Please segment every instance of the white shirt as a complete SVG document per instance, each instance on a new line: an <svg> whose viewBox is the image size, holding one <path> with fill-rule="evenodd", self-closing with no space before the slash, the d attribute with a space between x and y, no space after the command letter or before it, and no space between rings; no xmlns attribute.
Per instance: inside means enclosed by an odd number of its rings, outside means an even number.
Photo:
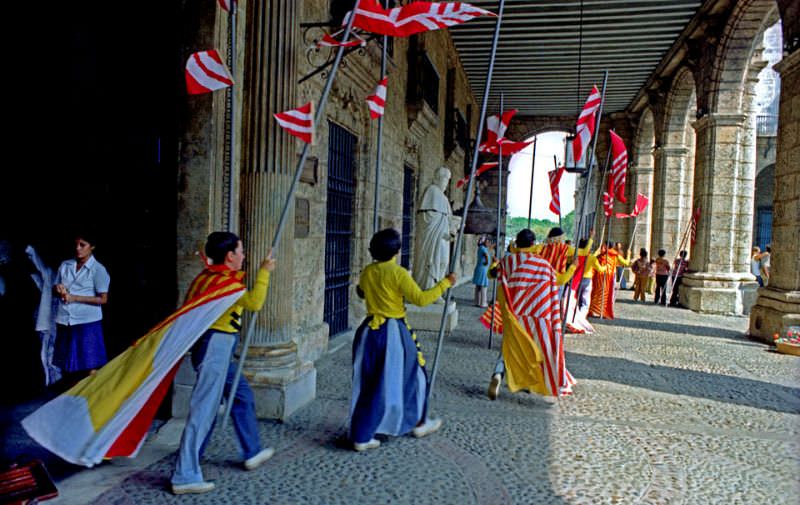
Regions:
<svg viewBox="0 0 800 505"><path fill-rule="evenodd" d="M104 266L91 256L80 270L76 271L77 260L73 259L64 261L60 266L54 284L63 284L70 295L85 296L97 296L102 293L108 293L110 278ZM98 321L102 319L102 311L99 305L76 302L65 303L60 302L56 319L57 324L70 326Z"/></svg>
<svg viewBox="0 0 800 505"><path fill-rule="evenodd" d="M757 277L761 275L761 261L754 258L751 258L751 273L755 276Z"/></svg>

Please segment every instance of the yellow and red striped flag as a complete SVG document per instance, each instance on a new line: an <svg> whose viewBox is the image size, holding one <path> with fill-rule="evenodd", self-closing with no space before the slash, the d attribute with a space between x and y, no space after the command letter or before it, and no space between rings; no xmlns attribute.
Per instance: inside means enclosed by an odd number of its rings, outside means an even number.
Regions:
<svg viewBox="0 0 800 505"><path fill-rule="evenodd" d="M244 294L243 272L223 271L210 267L197 277L183 306L159 324L125 351L96 372L23 419L22 426L32 438L47 449L69 462L90 467L109 457L119 456L136 457L157 409L167 391L182 358L205 331Z"/></svg>

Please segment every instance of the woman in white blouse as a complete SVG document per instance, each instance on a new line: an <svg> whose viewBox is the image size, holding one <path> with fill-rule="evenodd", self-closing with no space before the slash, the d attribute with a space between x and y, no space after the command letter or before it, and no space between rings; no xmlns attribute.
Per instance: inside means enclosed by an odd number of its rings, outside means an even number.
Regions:
<svg viewBox="0 0 800 505"><path fill-rule="evenodd" d="M54 290L60 301L56 318L57 332L54 361L66 379L71 382L104 365L107 361L102 328L102 311L101 306L107 303L110 278L104 266L97 261L93 255L95 247L95 241L90 235L82 234L75 237L75 258L65 261L60 265L55 281Z"/></svg>

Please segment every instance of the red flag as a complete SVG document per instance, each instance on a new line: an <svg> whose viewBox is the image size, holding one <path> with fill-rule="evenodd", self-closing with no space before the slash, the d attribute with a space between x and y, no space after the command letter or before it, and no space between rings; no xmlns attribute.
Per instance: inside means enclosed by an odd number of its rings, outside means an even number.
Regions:
<svg viewBox="0 0 800 505"><path fill-rule="evenodd" d="M548 172L549 179L552 198L549 208L554 214L560 215L560 198L559 183L564 171L564 166Z"/></svg>
<svg viewBox="0 0 800 505"><path fill-rule="evenodd" d="M280 126L286 130L289 134L299 138L307 143L312 143L314 130L314 117L313 104L309 102L298 108L275 114L274 115Z"/></svg>
<svg viewBox="0 0 800 505"><path fill-rule="evenodd" d="M505 138L501 138L498 143L488 147L485 152L499 155L502 147L502 155L512 155L517 153L533 143L534 141L515 142Z"/></svg>
<svg viewBox="0 0 800 505"><path fill-rule="evenodd" d="M632 212L629 214L623 213L619 213L615 214L615 217L620 218L628 218L637 216L645 209L649 202L648 198L640 192L637 196Z"/></svg>
<svg viewBox="0 0 800 505"><path fill-rule="evenodd" d="M593 86L592 91L587 99L576 124L576 134L575 139L572 145L573 149L573 158L576 165L582 157L591 140L595 130L596 123L595 118L601 102L601 96L596 86Z"/></svg>
<svg viewBox="0 0 800 505"><path fill-rule="evenodd" d="M610 217L613 212L614 200L613 195L609 194L609 192L603 192L603 201L604 213L606 217Z"/></svg>
<svg viewBox="0 0 800 505"><path fill-rule="evenodd" d="M320 41L317 42L317 47L337 47L341 46L348 47L365 46L368 42L354 33L352 33L354 39L346 42L342 42L333 37L341 32L341 30L333 35L325 33Z"/></svg>
<svg viewBox="0 0 800 505"><path fill-rule="evenodd" d="M387 91L388 77L384 76L377 86L374 94L367 97L366 99L370 112L370 117L373 119L383 116Z"/></svg>
<svg viewBox="0 0 800 505"><path fill-rule="evenodd" d="M220 58L217 50L210 50L192 53L186 62L185 75L188 95L208 93L219 89L223 89L233 85L232 76L225 65Z"/></svg>
<svg viewBox="0 0 800 505"><path fill-rule="evenodd" d="M492 13L463 2L429 2L417 1L404 6L385 10L377 0L361 0L356 8L353 27L366 31L382 35L397 37L407 37L422 32L436 30L462 23L479 16L496 16ZM352 11L345 17L344 24L348 21Z"/></svg>
<svg viewBox="0 0 800 505"><path fill-rule="evenodd" d="M497 166L498 166L498 162L489 162L487 163L483 163L476 171L475 175L476 177L489 170ZM469 174L466 177L457 181L456 186L458 188L462 188L469 180Z"/></svg>
<svg viewBox="0 0 800 505"><path fill-rule="evenodd" d="M232 6L235 8L237 5L237 1L235 0L218 0L218 2L221 8L226 11L230 11Z"/></svg>
<svg viewBox="0 0 800 505"><path fill-rule="evenodd" d="M497 147L498 141L503 141L505 133L513 117L516 113L518 109L512 109L503 113L502 117L498 115L493 115L486 119L487 131L486 140L481 144L479 148L481 152L490 152L497 155ZM502 151L506 152L505 145Z"/></svg>
<svg viewBox="0 0 800 505"><path fill-rule="evenodd" d="M699 221L700 217L700 206L694 211L690 227L690 236L691 242L692 248L696 241L696 233L697 225Z"/></svg>
<svg viewBox="0 0 800 505"><path fill-rule="evenodd" d="M610 176L609 191L621 202L626 204L626 199L624 194L625 190L626 173L628 164L628 157L626 148L622 139L614 131L610 131L612 156L612 166Z"/></svg>

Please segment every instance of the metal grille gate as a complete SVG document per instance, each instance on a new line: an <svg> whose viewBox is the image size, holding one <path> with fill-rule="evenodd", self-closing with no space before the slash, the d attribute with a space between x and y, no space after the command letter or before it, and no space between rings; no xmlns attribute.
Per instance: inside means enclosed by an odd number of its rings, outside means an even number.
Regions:
<svg viewBox="0 0 800 505"><path fill-rule="evenodd" d="M412 169L407 166L404 169L403 198L403 205L401 247L401 265L409 270L410 265L412 234L413 209L414 205L413 199L414 191L414 174Z"/></svg>
<svg viewBox="0 0 800 505"><path fill-rule="evenodd" d="M331 337L348 330L349 287L350 283L350 252L352 233L353 198L355 190L355 183L353 171L356 137L335 123L329 122L326 237L325 246L325 278L324 321L329 325Z"/></svg>
<svg viewBox="0 0 800 505"><path fill-rule="evenodd" d="M759 207L757 210L757 222L756 243L763 252L767 245L771 243L773 210L773 207Z"/></svg>

